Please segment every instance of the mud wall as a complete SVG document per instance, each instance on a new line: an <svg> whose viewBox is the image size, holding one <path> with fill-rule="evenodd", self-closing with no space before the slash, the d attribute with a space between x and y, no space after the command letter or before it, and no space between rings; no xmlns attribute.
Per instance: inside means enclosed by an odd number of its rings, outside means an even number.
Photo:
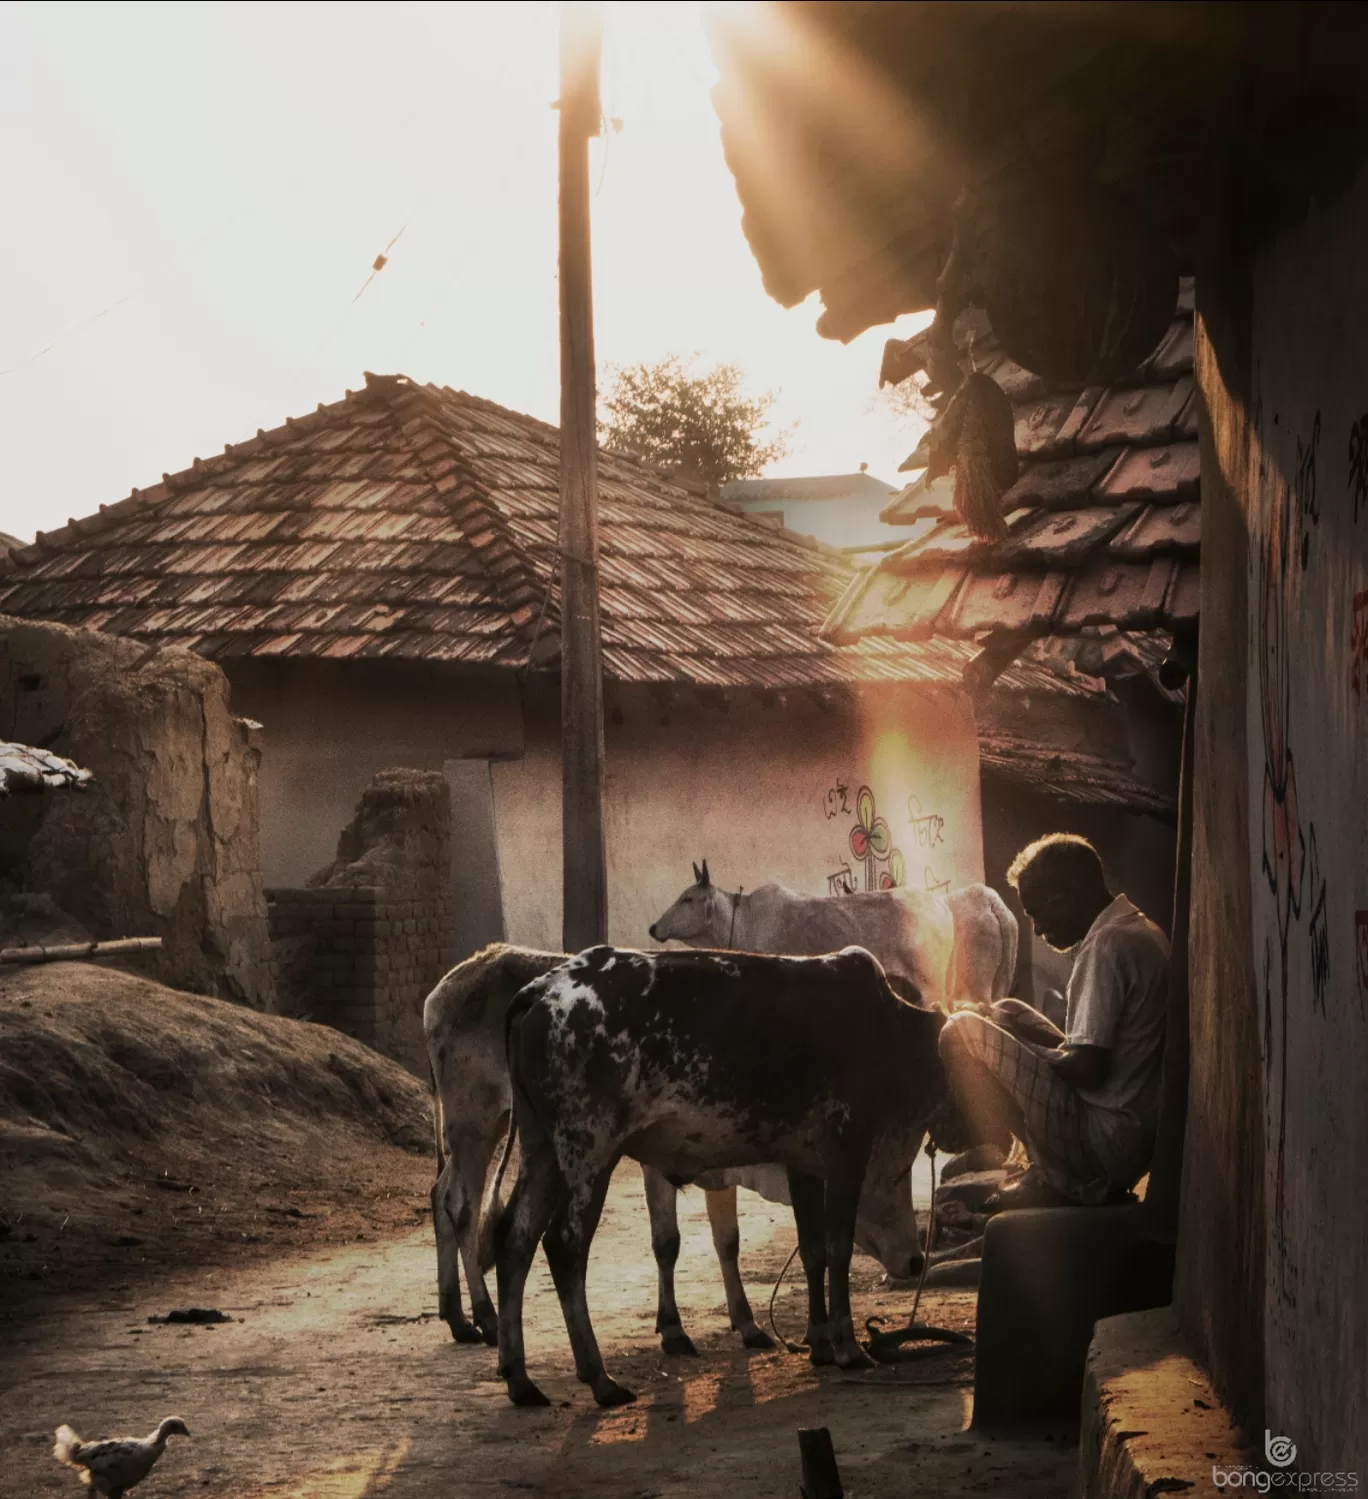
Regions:
<svg viewBox="0 0 1368 1499"><path fill-rule="evenodd" d="M302 888L274 888L268 891L272 935L280 961L283 1002L292 1012L337 1027L426 1077L427 1065L421 1022L423 1000L453 961L449 893L451 822L449 789L441 773L391 769L378 775L364 792L354 818L340 836L336 860Z"/></svg>
<svg viewBox="0 0 1368 1499"><path fill-rule="evenodd" d="M1297 1470L1361 1471L1363 1414L1368 1405L1368 1092L1362 1085L1368 1062L1368 288L1361 274L1361 247L1368 232L1368 175L1361 174L1351 191L1254 255L1208 245L1208 276L1198 275L1198 376L1205 401L1203 583L1190 978L1192 1063L1176 1300L1185 1325L1198 1337L1225 1396L1255 1433L1262 1426L1296 1444Z"/></svg>
<svg viewBox="0 0 1368 1499"><path fill-rule="evenodd" d="M215 665L179 648L152 648L91 632L0 617L0 718L7 736L53 749L95 772L95 784L83 793L8 800L0 809L8 877L26 889L46 892L95 936L160 935L165 949L143 961L146 969L168 985L272 1008L274 981L259 853L257 726L232 714L227 680Z"/></svg>
<svg viewBox="0 0 1368 1499"><path fill-rule="evenodd" d="M277 661L234 661L226 664L236 708L266 726L269 750L262 779L262 865L267 885L297 887L333 858L338 832L352 816L364 790L378 772L397 765L438 772L447 761L500 759L523 753L522 722L516 683L508 672L495 678L406 662L330 662L286 659Z"/></svg>

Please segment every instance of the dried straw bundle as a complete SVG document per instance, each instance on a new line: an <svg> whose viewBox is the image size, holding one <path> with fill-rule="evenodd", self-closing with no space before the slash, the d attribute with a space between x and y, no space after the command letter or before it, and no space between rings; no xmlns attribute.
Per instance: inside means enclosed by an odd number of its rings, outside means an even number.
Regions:
<svg viewBox="0 0 1368 1499"><path fill-rule="evenodd" d="M1016 480L1019 470L1014 435L1014 416L1008 397L989 376L975 371L967 377L946 407L930 443L927 480L955 469L954 507L961 520L974 536L990 541L1000 541L1007 533L1002 507L1002 495Z"/></svg>

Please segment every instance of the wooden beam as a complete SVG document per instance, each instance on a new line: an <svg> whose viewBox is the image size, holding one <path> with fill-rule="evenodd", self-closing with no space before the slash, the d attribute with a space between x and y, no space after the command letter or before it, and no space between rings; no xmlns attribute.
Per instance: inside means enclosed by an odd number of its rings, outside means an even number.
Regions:
<svg viewBox="0 0 1368 1499"><path fill-rule="evenodd" d="M563 822L563 947L571 953L607 940L607 882L603 818L604 752L603 699L599 602L596 469L596 392L593 330L588 139L599 134L602 21L597 5L567 2L561 5L559 135L559 275L561 366L560 494Z"/></svg>

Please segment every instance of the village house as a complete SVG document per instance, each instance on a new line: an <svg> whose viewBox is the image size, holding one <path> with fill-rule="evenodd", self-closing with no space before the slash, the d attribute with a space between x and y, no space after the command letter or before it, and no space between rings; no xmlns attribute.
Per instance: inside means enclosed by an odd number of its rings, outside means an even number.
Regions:
<svg viewBox="0 0 1368 1499"><path fill-rule="evenodd" d="M843 339L909 311L936 307L941 345L964 306L978 306L1015 362L1077 391L1121 381L1163 348L1180 274L1195 276L1194 405L1163 417L1183 430L1196 414L1202 504L1199 608L1182 597L1193 541L1174 505L1155 505L1169 537L1151 558L1093 555L1079 582L1143 575L1130 628L1176 630L1200 613L1200 634L1173 666L1188 666L1164 1104L1150 1193L1141 1207L1000 1215L988 1228L980 1302L976 1420L989 1366L998 1408L1023 1413L1043 1384L1064 1391L1062 1341L1096 1330L1088 1360L1071 1365L1082 1430L1078 1491L1088 1497L1222 1486L1213 1470L1261 1466L1299 1487L1361 1484L1368 1389L1368 1274L1364 1147L1368 1126L1368 396L1368 298L1361 267L1368 222L1368 108L1362 76L1366 20L1360 7L1223 5L1078 7L777 4L757 18L716 6L709 20L721 81L714 95L751 245L771 295L790 307L821 291L820 334ZM874 578L845 622L863 642L902 580L893 571ZM1053 630L1067 623L1068 589L1049 599L1049 571L1021 602ZM1010 625L1017 592L1006 584L988 623ZM1034 537L1052 525L1048 501L1021 526ZM961 594L972 604L997 589L988 575ZM1013 654L1009 639L977 669L989 674ZM1140 542L1144 520L1105 538ZM1085 401L1075 439L1099 416ZM1230 1482L1272 1487L1270 1471Z"/></svg>
<svg viewBox="0 0 1368 1499"><path fill-rule="evenodd" d="M894 539L880 516L898 491L863 468L856 474L739 479L720 486L721 501L748 515L768 521L846 551L874 547Z"/></svg>
<svg viewBox="0 0 1368 1499"><path fill-rule="evenodd" d="M557 537L558 447L555 428L460 392L368 375L365 387L11 552L0 580L0 610L119 635L144 645L183 645L219 664L231 683L234 710L260 724L261 872L276 906L332 861L339 835L373 776L390 767L443 772L451 790L451 950L458 958L496 937L547 949L561 944ZM647 927L689 881L691 861L704 858L727 889L777 880L810 893L909 884L943 890L984 876L975 713L960 679L975 650L968 640L870 641L836 649L816 633L854 574L834 550L735 513L633 458L603 451L599 457L610 940L647 946ZM1003 673L993 692L1064 703L1091 693L1028 661Z"/></svg>

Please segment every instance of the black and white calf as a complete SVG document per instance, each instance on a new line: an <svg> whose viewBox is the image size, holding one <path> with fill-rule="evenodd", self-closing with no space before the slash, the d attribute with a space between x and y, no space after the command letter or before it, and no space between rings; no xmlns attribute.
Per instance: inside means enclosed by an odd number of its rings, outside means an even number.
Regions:
<svg viewBox="0 0 1368 1499"><path fill-rule="evenodd" d="M855 1338L849 1301L849 1268L858 1203L864 1181L903 1181L946 1092L936 1044L944 1016L898 999L876 960L860 947L813 959L709 952L640 953L599 946L530 983L508 1008L507 1051L514 1115L489 1198L494 1202L516 1138L519 1152L516 1180L492 1227L497 1274L499 1367L515 1404L546 1402L526 1373L522 1333L523 1286L538 1242L543 1242L569 1332L578 1376L605 1406L634 1398L604 1368L590 1321L584 1285L589 1251L614 1167L625 1154L681 1183L711 1169L775 1161L787 1169L809 1299L808 1340L812 1360L854 1367L869 1362Z"/></svg>
<svg viewBox="0 0 1368 1499"><path fill-rule="evenodd" d="M511 1105L506 1056L506 1019L510 1003L525 985L567 962L567 955L498 944L485 949L453 968L429 995L424 1008L424 1026L433 1083L437 1173L432 1192L432 1215L437 1253L440 1314L457 1342L496 1342L497 1318L484 1279L482 1199L507 1129ZM748 1348L773 1348L773 1341L756 1323L740 1274L737 1188L741 1185L773 1201L789 1201L785 1169L771 1164L700 1172L694 1183L702 1188L725 1290L730 1322ZM898 1278L915 1272L919 1243L908 1178L897 1181L867 1181L856 1223L855 1242ZM642 1167L652 1246L658 1269L657 1331L666 1354L692 1354L694 1347L682 1325L675 1296L674 1275L680 1244L675 1187L649 1166ZM469 1295L470 1317L464 1311L461 1282L462 1267Z"/></svg>

